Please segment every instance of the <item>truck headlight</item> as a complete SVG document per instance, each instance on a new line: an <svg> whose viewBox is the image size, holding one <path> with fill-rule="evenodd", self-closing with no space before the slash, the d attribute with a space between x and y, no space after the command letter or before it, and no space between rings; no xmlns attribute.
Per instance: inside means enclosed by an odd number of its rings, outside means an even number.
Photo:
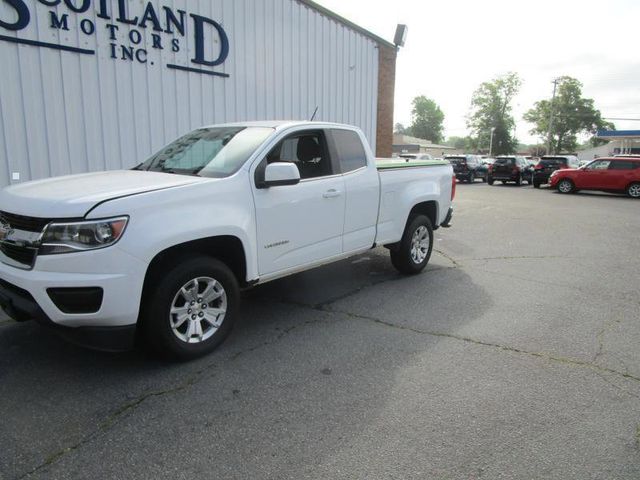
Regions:
<svg viewBox="0 0 640 480"><path fill-rule="evenodd" d="M60 223L54 222L49 224L43 233L40 243L39 255L70 253L104 248L114 244L121 238L128 222L128 216L108 219L68 223Z"/></svg>

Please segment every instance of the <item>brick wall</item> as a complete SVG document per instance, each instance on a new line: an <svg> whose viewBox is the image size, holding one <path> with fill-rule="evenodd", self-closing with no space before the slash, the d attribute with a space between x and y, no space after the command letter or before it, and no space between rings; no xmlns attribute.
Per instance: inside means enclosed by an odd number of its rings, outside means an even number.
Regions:
<svg viewBox="0 0 640 480"><path fill-rule="evenodd" d="M394 96L395 98L395 80L397 49L378 43L379 55L378 84L378 97L376 147L376 156L381 157L390 157L392 154L393 136Z"/></svg>

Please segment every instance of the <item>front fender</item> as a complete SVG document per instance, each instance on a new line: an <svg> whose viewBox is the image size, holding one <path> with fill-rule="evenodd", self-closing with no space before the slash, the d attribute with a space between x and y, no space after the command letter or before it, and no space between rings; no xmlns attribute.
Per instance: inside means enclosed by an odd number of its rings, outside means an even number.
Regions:
<svg viewBox="0 0 640 480"><path fill-rule="evenodd" d="M131 198L116 199L99 206L91 212L90 218L105 218L118 215L128 215L130 219L125 232L117 246L123 250L148 264L161 252L174 246L196 240L219 236L233 236L241 241L246 256L247 282L257 278L257 264L255 242L255 215L251 194L245 177L247 172L241 172L233 177L225 179L212 179L208 182L139 195Z"/></svg>

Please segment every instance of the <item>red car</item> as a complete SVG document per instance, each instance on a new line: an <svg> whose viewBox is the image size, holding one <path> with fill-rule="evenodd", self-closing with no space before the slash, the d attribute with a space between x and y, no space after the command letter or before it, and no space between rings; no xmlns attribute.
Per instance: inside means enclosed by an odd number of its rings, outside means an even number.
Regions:
<svg viewBox="0 0 640 480"><path fill-rule="evenodd" d="M557 188L560 193L573 193L579 190L595 190L611 192L625 192L631 197L640 199L640 157L616 157L598 159L579 169L563 169L554 171L550 178L550 188Z"/></svg>

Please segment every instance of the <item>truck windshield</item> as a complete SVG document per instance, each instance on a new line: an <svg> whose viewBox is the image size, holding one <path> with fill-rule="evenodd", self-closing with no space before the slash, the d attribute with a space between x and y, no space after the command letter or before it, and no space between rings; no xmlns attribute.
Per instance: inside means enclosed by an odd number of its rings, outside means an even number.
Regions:
<svg viewBox="0 0 640 480"><path fill-rule="evenodd" d="M195 130L171 143L135 169L157 172L218 178L228 177L238 171L256 149L275 131L271 128L255 127L215 127Z"/></svg>

